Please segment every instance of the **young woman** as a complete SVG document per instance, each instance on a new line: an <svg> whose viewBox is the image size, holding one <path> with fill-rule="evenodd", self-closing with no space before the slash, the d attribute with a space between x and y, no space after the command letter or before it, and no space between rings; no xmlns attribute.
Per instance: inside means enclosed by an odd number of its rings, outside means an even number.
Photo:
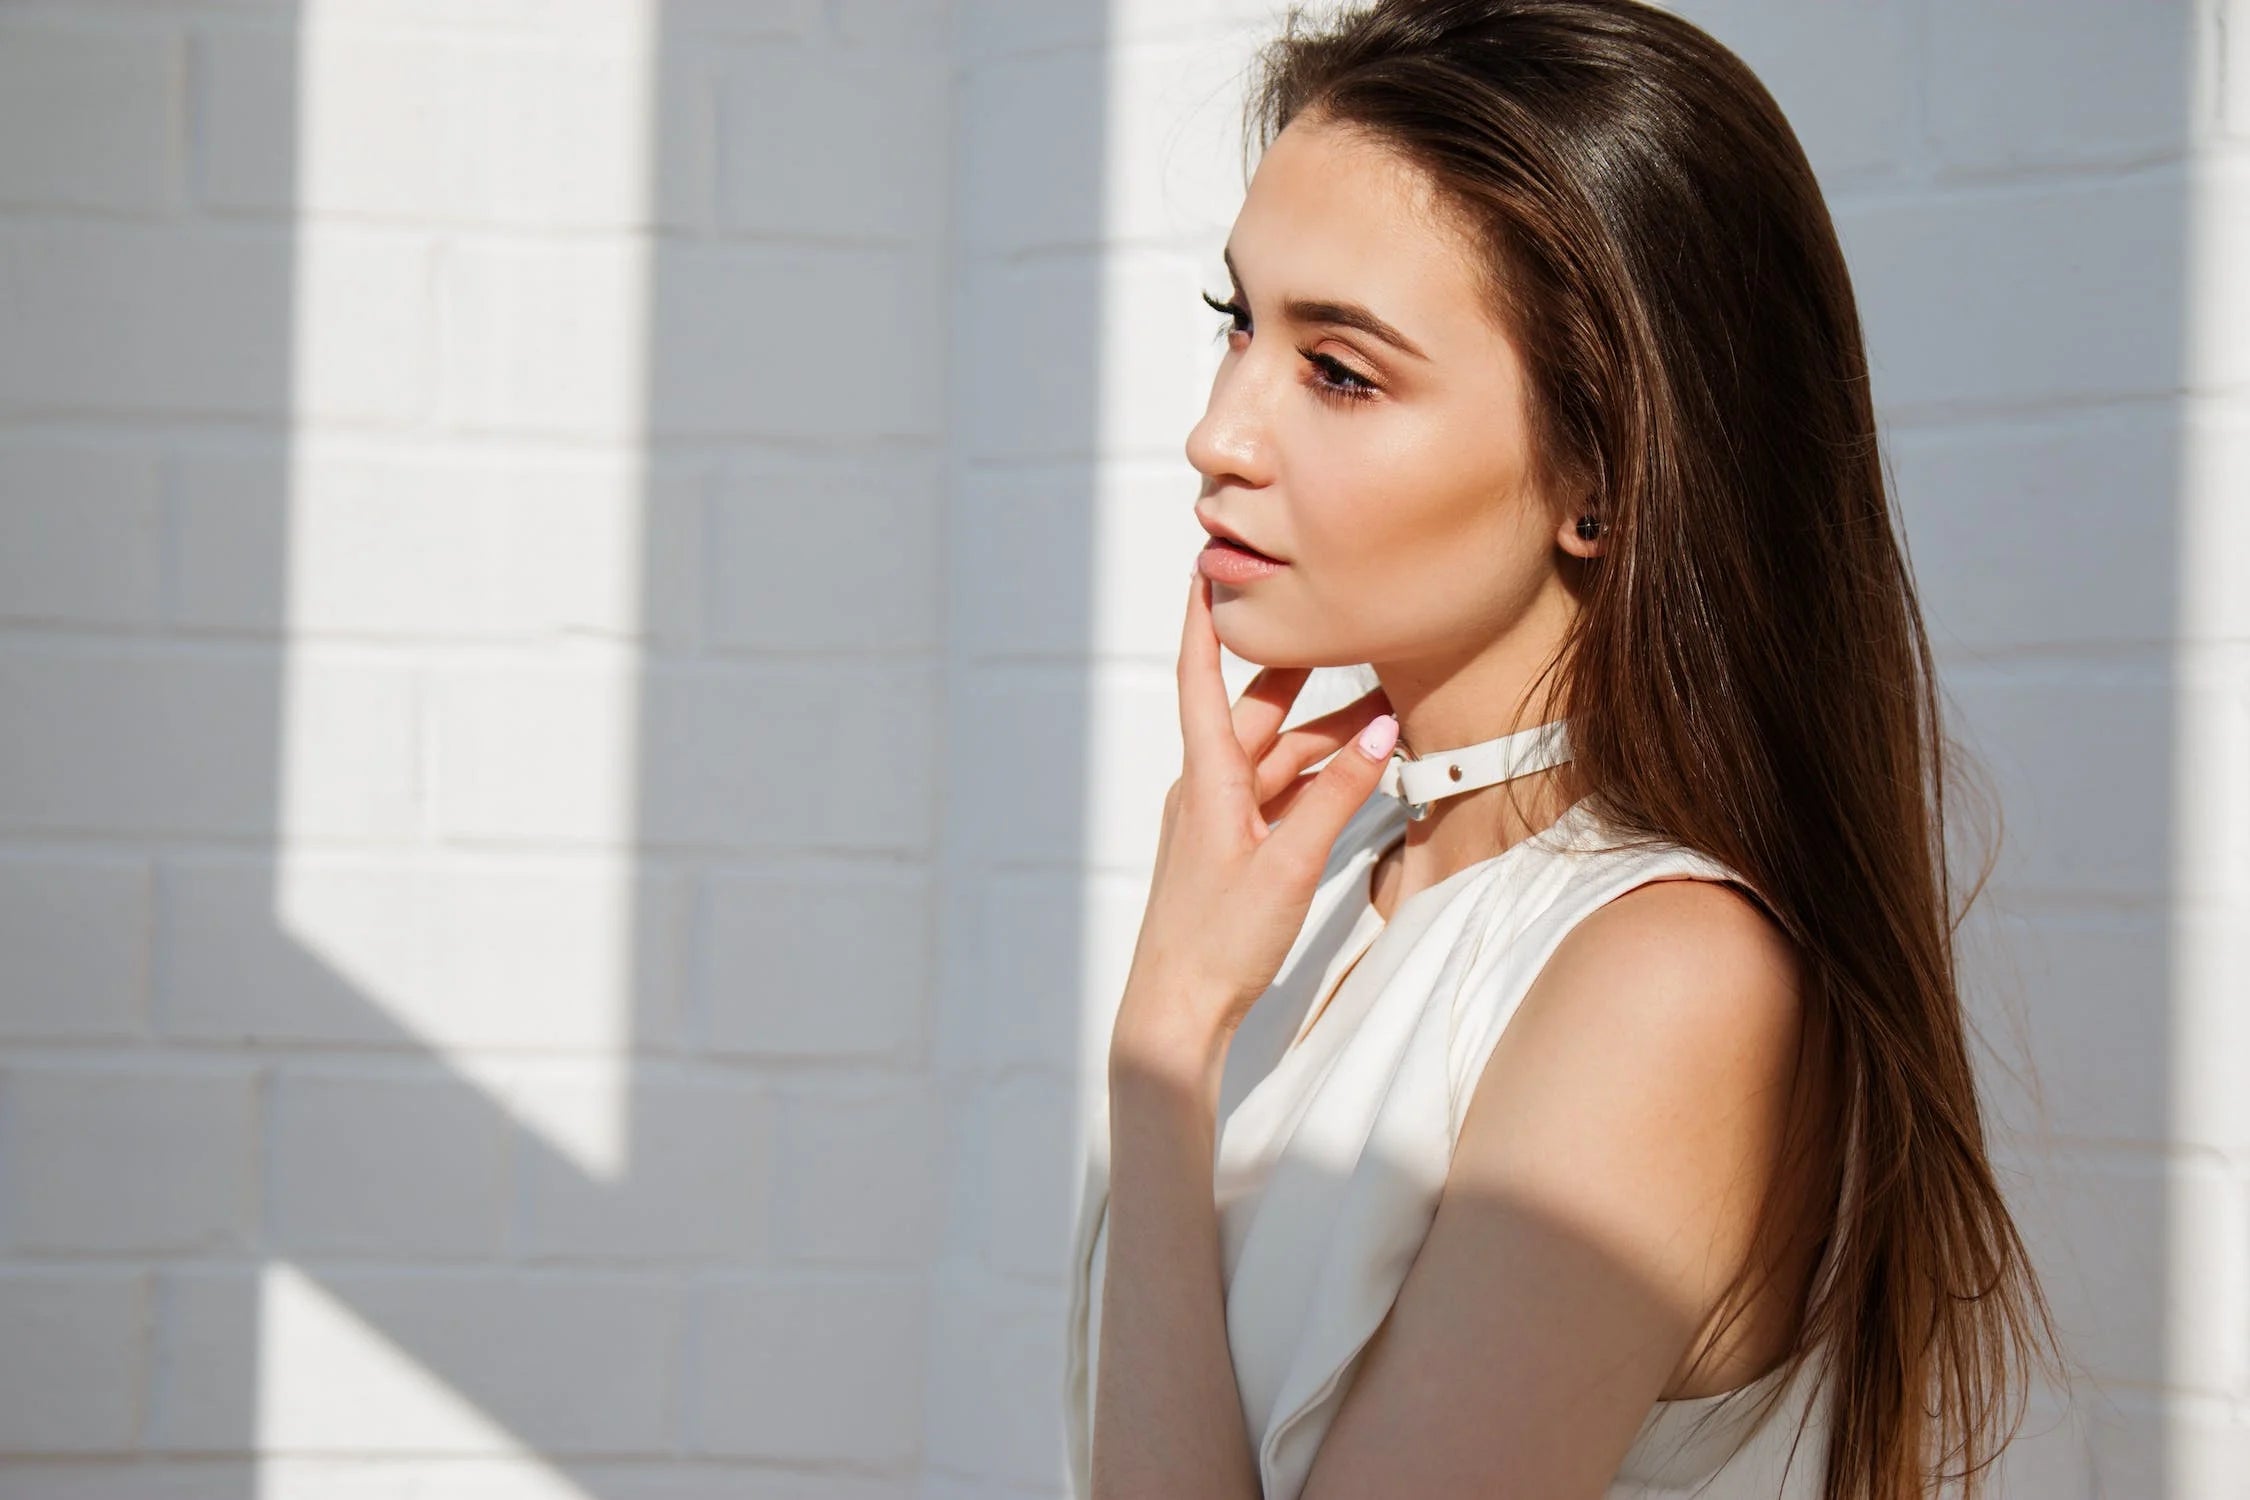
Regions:
<svg viewBox="0 0 2250 1500"><path fill-rule="evenodd" d="M1955 974L1944 812L1947 749L1919 607L1886 492L1853 293L1815 178L1773 100L1737 58L1689 23L1633 0L1385 0L1312 31L1293 10L1251 98L1262 153L1227 247L1226 356L1188 448L1211 541L1191 581L1177 671L1184 768L1167 801L1147 909L1111 1036L1107 1133L1095 1141L1078 1224L1066 1408L1077 1491L1110 1500L1356 1500L1369 1496L1887 1500L1980 1492L2027 1354L2053 1347L2052 1322L1989 1164ZM1380 686L1342 709L1281 729L1311 667L1367 663ZM1231 705L1219 675L1220 642L1264 669Z"/></svg>

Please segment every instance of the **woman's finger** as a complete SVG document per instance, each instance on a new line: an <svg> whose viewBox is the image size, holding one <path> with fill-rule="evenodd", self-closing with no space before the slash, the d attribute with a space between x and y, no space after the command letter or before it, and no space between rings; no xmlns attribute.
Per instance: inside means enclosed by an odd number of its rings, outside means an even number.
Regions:
<svg viewBox="0 0 2250 1500"><path fill-rule="evenodd" d="M1297 774L1272 795L1261 800L1261 815L1269 825L1277 823L1287 815L1306 789L1318 780L1318 773Z"/></svg>
<svg viewBox="0 0 2250 1500"><path fill-rule="evenodd" d="M1179 709L1183 741L1183 780L1218 786L1233 783L1247 788L1251 781L1250 765L1233 730L1232 710L1220 665L1219 644L1211 621L1207 581L1199 573L1192 579L1177 666Z"/></svg>
<svg viewBox="0 0 2250 1500"><path fill-rule="evenodd" d="M1270 828L1259 857L1281 860L1281 868L1321 868L1347 821L1365 802L1380 780L1398 731L1394 716L1378 715L1357 738L1340 751L1291 798L1291 815Z"/></svg>
<svg viewBox="0 0 2250 1500"><path fill-rule="evenodd" d="M1372 719L1391 710L1386 696L1378 688L1343 706L1283 732L1256 762L1254 790L1262 806L1309 766L1331 754L1360 733Z"/></svg>
<svg viewBox="0 0 2250 1500"><path fill-rule="evenodd" d="M1238 741L1253 764L1266 753L1295 699L1310 675L1311 668L1285 668L1268 666L1260 669L1233 706L1233 727Z"/></svg>

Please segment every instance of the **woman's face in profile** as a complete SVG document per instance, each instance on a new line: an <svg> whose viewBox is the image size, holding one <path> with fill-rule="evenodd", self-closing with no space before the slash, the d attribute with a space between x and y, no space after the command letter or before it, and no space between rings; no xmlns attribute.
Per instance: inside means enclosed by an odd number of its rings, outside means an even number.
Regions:
<svg viewBox="0 0 2250 1500"><path fill-rule="evenodd" d="M1524 489L1529 457L1519 352L1486 312L1470 244L1445 221L1426 179L1396 157L1339 130L1298 120L1264 152L1231 234L1228 345L1204 415L1189 434L1185 453L1202 476L1197 515L1286 565L1241 583L1214 582L1215 625L1227 648L1251 663L1292 666L1429 662L1443 670L1482 653L1540 603L1561 607L1556 546L1586 551L1562 517ZM1377 328L1351 326L1356 310L1371 315Z"/></svg>

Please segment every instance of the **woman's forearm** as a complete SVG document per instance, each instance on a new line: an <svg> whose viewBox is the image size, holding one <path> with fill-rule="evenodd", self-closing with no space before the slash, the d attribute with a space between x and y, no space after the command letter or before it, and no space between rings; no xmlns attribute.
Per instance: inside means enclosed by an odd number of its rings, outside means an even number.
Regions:
<svg viewBox="0 0 2250 1500"><path fill-rule="evenodd" d="M1108 1236L1095 1381L1090 1484L1095 1500L1262 1500L1259 1470L1228 1343L1214 1163L1221 1075L1235 1030L1276 976L1299 936L1336 839L1379 782L1398 730L1379 691L1281 736L1281 723L1311 669L1266 667L1239 702L1230 702L1207 582L1198 563L1191 583L1178 663L1183 758L1181 775L1166 795L1147 905L1111 1036ZM1335 753L1356 734L1357 752ZM1328 764L1306 775L1320 754Z"/></svg>
<svg viewBox="0 0 2250 1500"><path fill-rule="evenodd" d="M1227 1338L1213 1171L1216 1103L1208 1078L1121 1063L1112 1068L1107 1261L1101 1313L1092 1463L1093 1500L1259 1500L1260 1488Z"/></svg>

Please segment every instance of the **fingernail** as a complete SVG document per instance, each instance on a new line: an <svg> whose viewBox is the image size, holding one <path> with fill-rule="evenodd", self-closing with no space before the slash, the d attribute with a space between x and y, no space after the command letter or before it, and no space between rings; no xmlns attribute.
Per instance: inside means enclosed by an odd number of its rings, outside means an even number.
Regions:
<svg viewBox="0 0 2250 1500"><path fill-rule="evenodd" d="M1372 760L1383 761L1390 753L1398 737L1398 722L1394 715L1385 714L1379 716L1368 724L1358 739L1359 748Z"/></svg>

